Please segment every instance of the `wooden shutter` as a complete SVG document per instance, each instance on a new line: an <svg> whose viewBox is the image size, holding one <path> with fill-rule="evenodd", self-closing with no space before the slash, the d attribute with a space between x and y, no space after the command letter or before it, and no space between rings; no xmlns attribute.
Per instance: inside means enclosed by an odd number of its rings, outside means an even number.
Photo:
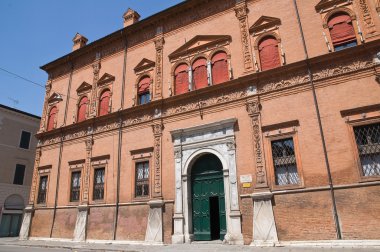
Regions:
<svg viewBox="0 0 380 252"><path fill-rule="evenodd" d="M175 71L175 93L176 95L188 92L189 88L189 82L188 69L188 65L184 64L182 64L178 66Z"/></svg>
<svg viewBox="0 0 380 252"><path fill-rule="evenodd" d="M352 41L356 41L356 37L351 18L348 14L344 13L340 13L336 15L335 15L329 19L328 25L330 32L331 39L334 46L346 43Z"/></svg>
<svg viewBox="0 0 380 252"><path fill-rule="evenodd" d="M193 71L193 77L195 88L196 89L198 89L209 86L208 85L207 72L207 63L206 59L202 58L199 58L194 62L192 67Z"/></svg>
<svg viewBox="0 0 380 252"><path fill-rule="evenodd" d="M82 98L79 103L78 107L78 111L77 122L80 122L85 120L86 119L86 115L87 109L88 98L86 96Z"/></svg>
<svg viewBox="0 0 380 252"><path fill-rule="evenodd" d="M227 58L227 54L224 52L217 52L212 58L212 74L213 84L219 84L225 82L229 80L229 76Z"/></svg>
<svg viewBox="0 0 380 252"><path fill-rule="evenodd" d="M47 126L47 130L51 130L54 129L55 118L56 118L57 113L57 109L58 108L55 107L51 108L51 109L49 113Z"/></svg>
<svg viewBox="0 0 380 252"><path fill-rule="evenodd" d="M109 113L109 108L110 92L109 90L105 90L101 95L99 105L99 116L105 115Z"/></svg>
<svg viewBox="0 0 380 252"><path fill-rule="evenodd" d="M263 71L275 68L281 66L281 63L278 48L278 43L276 39L272 37L267 37L260 41L259 46L259 53L261 66L261 70Z"/></svg>
<svg viewBox="0 0 380 252"><path fill-rule="evenodd" d="M151 81L150 76L149 78L148 76L143 78L139 81L138 88L138 94L141 94L149 92L149 89Z"/></svg>

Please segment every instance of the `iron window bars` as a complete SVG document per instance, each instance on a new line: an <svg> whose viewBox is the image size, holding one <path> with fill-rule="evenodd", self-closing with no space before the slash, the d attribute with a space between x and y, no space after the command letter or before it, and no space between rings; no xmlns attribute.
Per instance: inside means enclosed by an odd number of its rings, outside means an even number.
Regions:
<svg viewBox="0 0 380 252"><path fill-rule="evenodd" d="M38 194L37 199L37 204L42 204L46 203L47 184L48 177L49 176L41 176L40 179Z"/></svg>
<svg viewBox="0 0 380 252"><path fill-rule="evenodd" d="M81 177L81 172L79 171L75 172L73 172L71 178L71 183L70 200L71 202L75 202L79 201L80 197L80 193Z"/></svg>
<svg viewBox="0 0 380 252"><path fill-rule="evenodd" d="M364 176L380 176L380 122L375 124L371 124L362 126L358 126L354 127L355 138L359 154L362 171Z"/></svg>
<svg viewBox="0 0 380 252"><path fill-rule="evenodd" d="M136 163L136 180L135 195L136 197L140 197L149 196L149 162L147 161L143 161L145 162L140 162Z"/></svg>
<svg viewBox="0 0 380 252"><path fill-rule="evenodd" d="M94 185L93 196L93 200L102 200L104 197L104 182L105 172L105 168L96 168L94 172Z"/></svg>
<svg viewBox="0 0 380 252"><path fill-rule="evenodd" d="M275 181L276 185L290 185L299 184L299 178L297 170L297 166L294 148L293 138L288 138L286 139L277 140L271 142L273 162L274 166L275 174Z"/></svg>

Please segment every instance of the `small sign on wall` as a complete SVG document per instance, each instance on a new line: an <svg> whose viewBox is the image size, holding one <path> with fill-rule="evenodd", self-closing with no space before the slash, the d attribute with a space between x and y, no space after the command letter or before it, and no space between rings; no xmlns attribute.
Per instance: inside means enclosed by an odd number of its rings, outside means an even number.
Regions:
<svg viewBox="0 0 380 252"><path fill-rule="evenodd" d="M243 188L250 188L251 186L252 180L252 176L250 175L240 175L240 183L242 183Z"/></svg>

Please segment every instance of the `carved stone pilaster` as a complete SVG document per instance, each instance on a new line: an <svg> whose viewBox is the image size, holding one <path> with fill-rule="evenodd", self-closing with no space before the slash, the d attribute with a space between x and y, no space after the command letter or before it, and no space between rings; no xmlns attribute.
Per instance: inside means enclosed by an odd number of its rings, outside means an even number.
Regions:
<svg viewBox="0 0 380 252"><path fill-rule="evenodd" d="M29 200L29 205L33 205L34 204L35 194L37 187L38 173L38 169L40 161L40 160L42 153L41 148L37 148L36 150L36 154L35 159L34 168L32 182L31 190Z"/></svg>
<svg viewBox="0 0 380 252"><path fill-rule="evenodd" d="M92 152L93 142L92 133L92 129L90 126L87 132L87 137L85 141L86 149L86 159L84 169L84 174L83 193L82 202L83 204L87 204L89 201L89 182L90 176L91 162Z"/></svg>
<svg viewBox="0 0 380 252"><path fill-rule="evenodd" d="M258 97L254 97L253 99L248 100L246 105L248 114L251 117L253 133L253 138L254 152L256 164L256 179L255 188L268 187L267 181L265 165L265 161L263 151L263 145L262 136L261 123L260 106L260 102Z"/></svg>
<svg viewBox="0 0 380 252"><path fill-rule="evenodd" d="M96 117L97 111L97 85L99 78L99 74L101 66L100 60L98 57L92 65L93 69L93 82L91 95L89 116L92 117Z"/></svg>
<svg viewBox="0 0 380 252"><path fill-rule="evenodd" d="M48 105L48 100L50 96L50 93L52 85L52 80L50 79L48 79L46 84L45 87L45 96L44 100L43 111L40 124L40 128L39 132L44 132L45 130L46 119L47 115Z"/></svg>
<svg viewBox="0 0 380 252"><path fill-rule="evenodd" d="M153 99L155 100L158 99L162 99L162 94L163 74L162 70L163 66L163 46L165 41L164 40L163 34L161 33L162 34L158 34L154 40L156 51L156 55L155 76L155 83Z"/></svg>
<svg viewBox="0 0 380 252"><path fill-rule="evenodd" d="M249 34L249 29L248 18L247 14L248 10L247 5L245 0L243 1L238 1L234 8L236 16L239 22L239 26L241 35L242 49L243 53L244 67L245 72L253 71L254 69L253 65L252 52L250 39Z"/></svg>
<svg viewBox="0 0 380 252"><path fill-rule="evenodd" d="M160 122L152 125L154 136L154 166L153 164L154 170L154 184L153 197L159 198L162 196L161 189L161 180L162 182L161 173L161 151L162 145L161 147L163 126L161 122L160 120Z"/></svg>
<svg viewBox="0 0 380 252"><path fill-rule="evenodd" d="M377 35L376 27L373 20L372 16L371 11L368 5L367 0L358 0L359 10L360 8L361 17L363 18L364 26L365 24L364 28L366 32L366 38L373 37L371 36Z"/></svg>

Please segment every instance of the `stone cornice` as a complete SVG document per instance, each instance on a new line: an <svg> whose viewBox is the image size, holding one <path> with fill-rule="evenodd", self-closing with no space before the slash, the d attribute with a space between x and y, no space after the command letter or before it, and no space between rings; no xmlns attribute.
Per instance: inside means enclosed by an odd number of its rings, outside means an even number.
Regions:
<svg viewBox="0 0 380 252"><path fill-rule="evenodd" d="M255 73L218 85L167 98L162 100L153 101L150 103L133 107L104 116L98 118L94 118L47 132L36 134L37 138L40 139L40 145L47 145L59 143L61 138L61 132L63 135L63 141L66 141L84 137L90 134L99 134L117 129L121 126L122 128L131 127L146 123L151 123L156 119L163 119L190 112L198 111L215 106L245 99L254 95L261 95L282 90L287 90L293 87L308 84L310 80L307 69L307 61L302 61L265 72ZM310 59L309 63L313 71L313 80L317 82L355 73L359 71L367 70L378 66L373 59L379 42L374 41L365 45ZM252 85L257 86L257 92L252 93L249 89Z"/></svg>

